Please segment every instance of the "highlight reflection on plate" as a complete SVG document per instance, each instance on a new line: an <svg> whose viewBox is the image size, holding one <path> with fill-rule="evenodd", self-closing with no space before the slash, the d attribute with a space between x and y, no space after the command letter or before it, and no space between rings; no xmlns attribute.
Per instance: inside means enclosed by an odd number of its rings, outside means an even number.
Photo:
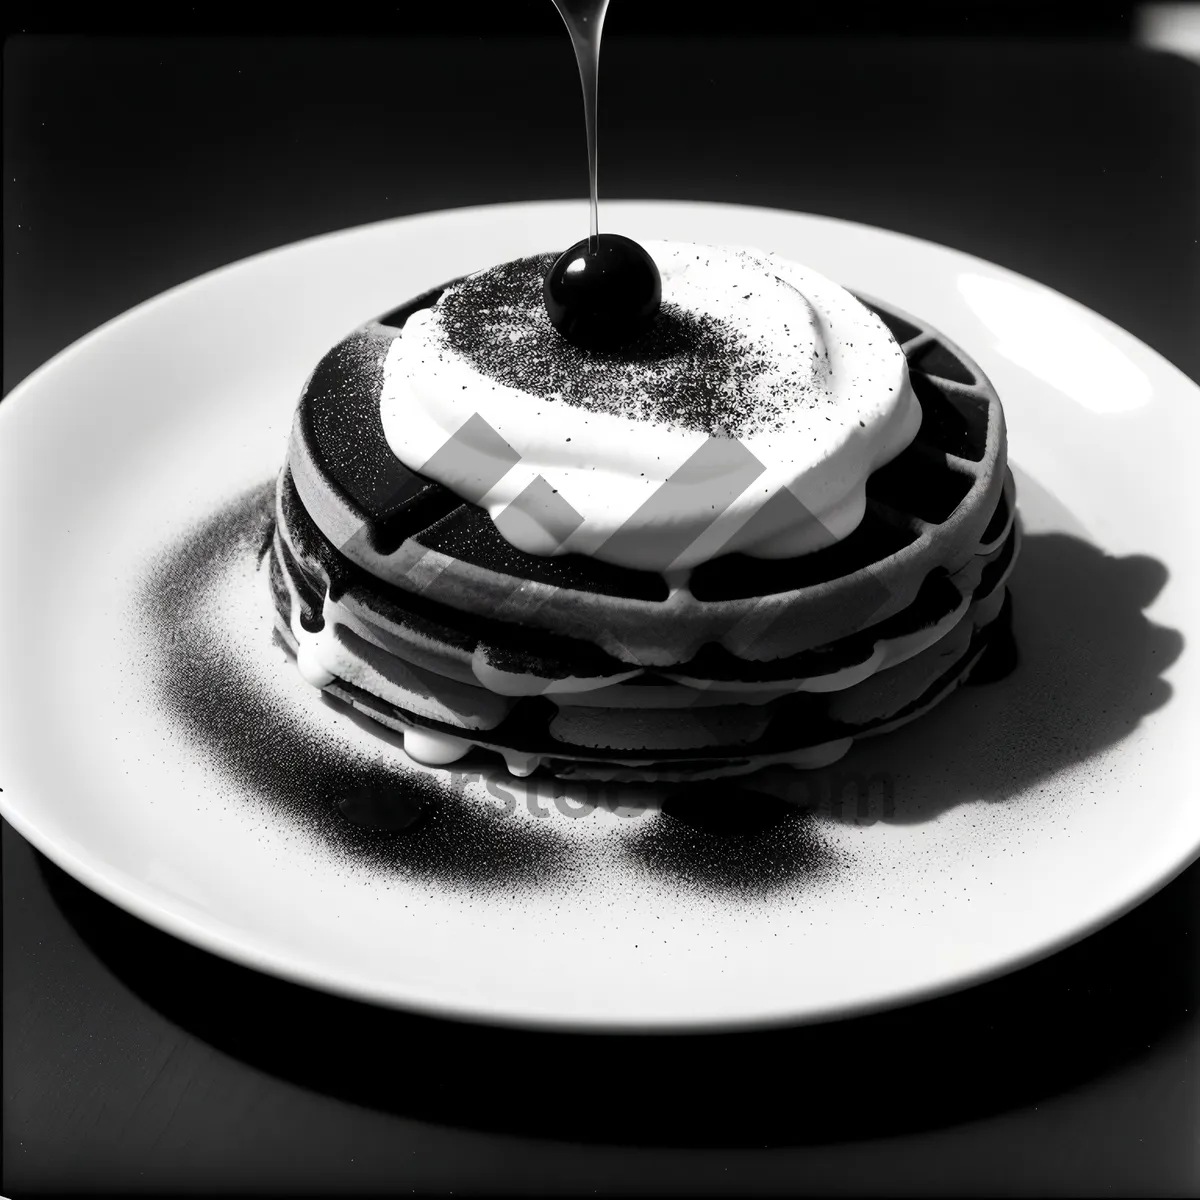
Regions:
<svg viewBox="0 0 1200 1200"><path fill-rule="evenodd" d="M260 556L293 403L312 361L359 319L458 271L569 240L579 206L547 203L437 214L318 239L224 269L139 309L49 363L0 408L0 557L40 585L4 595L0 617L0 800L10 821L59 865L137 915L234 960L358 998L507 1023L595 1028L699 1028L819 1019L898 1003L986 978L1081 936L1170 879L1200 848L1188 727L1196 716L1194 671L1183 649L1200 587L1182 548L1195 543L1180 456L1196 436L1196 389L1157 356L1082 308L995 267L922 242L824 219L719 205L614 204L631 235L760 244L929 318L980 361L1005 400L1026 537L1011 584L1020 665L1006 680L961 691L911 727L857 743L847 758L823 771L659 788L512 779L483 754L441 771L414 766L379 728L308 688L274 639ZM1098 339L1123 366L1109 375L1145 381L1137 405L1080 404L1063 384L1089 377L1074 359ZM1023 360L1008 300L1024 294L1071 330L1057 344L1043 333ZM1131 456L1152 446L1162 467L1127 490Z"/></svg>

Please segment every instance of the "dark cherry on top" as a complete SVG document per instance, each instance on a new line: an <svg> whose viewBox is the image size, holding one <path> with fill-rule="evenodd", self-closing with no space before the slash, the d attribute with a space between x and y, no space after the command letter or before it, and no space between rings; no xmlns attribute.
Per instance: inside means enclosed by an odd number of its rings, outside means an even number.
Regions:
<svg viewBox="0 0 1200 1200"><path fill-rule="evenodd" d="M649 329L661 306L661 276L649 253L635 241L617 234L599 234L596 238L579 241L558 258L544 280L543 297L548 317L558 332L574 345L591 350L612 350L633 341Z"/></svg>

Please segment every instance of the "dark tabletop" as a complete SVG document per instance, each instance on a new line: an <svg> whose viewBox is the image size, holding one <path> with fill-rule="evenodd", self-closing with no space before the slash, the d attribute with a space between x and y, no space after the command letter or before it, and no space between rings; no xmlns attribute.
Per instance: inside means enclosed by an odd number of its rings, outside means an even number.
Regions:
<svg viewBox="0 0 1200 1200"><path fill-rule="evenodd" d="M373 1009L261 976L172 940L90 893L3 827L4 962L3 1195L53 1191L721 1191L1195 1193L1200 1189L1200 955L1196 946L1200 867L1193 867L1124 919L1046 961L984 986L890 1013L810 1028L706 1037L591 1037L497 1030ZM164 289L243 256L329 230L425 210L488 202L580 196L585 182L578 84L564 33L541 38L9 40L4 61L4 390L101 322ZM614 35L605 48L601 113L602 196L725 200L831 214L927 238L992 260L1050 285L1114 320L1200 379L1200 68L1117 40L632 38Z"/></svg>

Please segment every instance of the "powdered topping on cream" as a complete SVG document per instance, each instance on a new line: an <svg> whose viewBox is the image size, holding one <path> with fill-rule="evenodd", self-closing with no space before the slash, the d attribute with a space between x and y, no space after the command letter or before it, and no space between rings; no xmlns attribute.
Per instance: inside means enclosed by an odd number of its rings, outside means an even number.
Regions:
<svg viewBox="0 0 1200 1200"><path fill-rule="evenodd" d="M521 549L534 554L584 553L619 565L679 574L700 562L734 550L760 557L786 557L816 550L851 534L864 516L866 477L909 445L921 421L902 352L880 319L842 288L807 268L753 249L647 241L662 278L663 306L652 330L621 351L598 353L572 346L553 329L542 305L541 283L555 256L525 258L480 272L447 289L434 306L411 316L385 359L380 413L387 442L401 462L487 509L503 536Z"/></svg>

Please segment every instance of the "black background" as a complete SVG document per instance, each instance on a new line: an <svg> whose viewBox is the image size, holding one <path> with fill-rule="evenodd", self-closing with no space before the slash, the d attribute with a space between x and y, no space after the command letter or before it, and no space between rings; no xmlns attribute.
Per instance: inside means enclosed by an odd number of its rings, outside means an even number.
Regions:
<svg viewBox="0 0 1200 1200"><path fill-rule="evenodd" d="M498 1031L371 1009L259 976L178 943L126 916L69 879L4 827L4 1195L59 1191L651 1190L1191 1192L1200 1187L1196 933L1200 875L1195 867L1129 916L1056 957L987 986L889 1014L808 1029L705 1038L593 1038ZM586 181L578 83L565 34L547 3L411 12L404 4L326 14L323 28L281 8L164 13L152 38L65 36L149 26L89 9L21 12L4 63L4 390L102 321L172 285L246 255L321 232L417 211L496 201L580 196ZM1082 27L1045 6L926 6L897 15L891 6L797 16L806 6L741 6L687 39L670 36L684 5L614 3L602 67L601 196L736 201L825 213L899 230L969 251L1038 279L1112 318L1199 379L1200 68L1129 45L1129 10L1097 4Z"/></svg>
<svg viewBox="0 0 1200 1200"><path fill-rule="evenodd" d="M799 3L794 0L760 0L752 5L707 5L688 0L618 0L607 12L605 36L679 36L685 25L700 35L722 37L733 35L810 36L817 34L912 36L1099 37L1127 38L1136 26L1135 9L1121 0L1092 0L1085 6L1061 0L919 0L901 6L887 0L862 0L852 6ZM11 0L5 12L9 30L25 33L165 33L304 33L406 36L419 35L513 37L560 33L559 19L549 0L461 0L440 4L416 4L408 0L380 0L369 7L303 6L278 0L215 0L209 3L160 6L152 10L132 5L101 6L69 0L51 6L26 0Z"/></svg>

